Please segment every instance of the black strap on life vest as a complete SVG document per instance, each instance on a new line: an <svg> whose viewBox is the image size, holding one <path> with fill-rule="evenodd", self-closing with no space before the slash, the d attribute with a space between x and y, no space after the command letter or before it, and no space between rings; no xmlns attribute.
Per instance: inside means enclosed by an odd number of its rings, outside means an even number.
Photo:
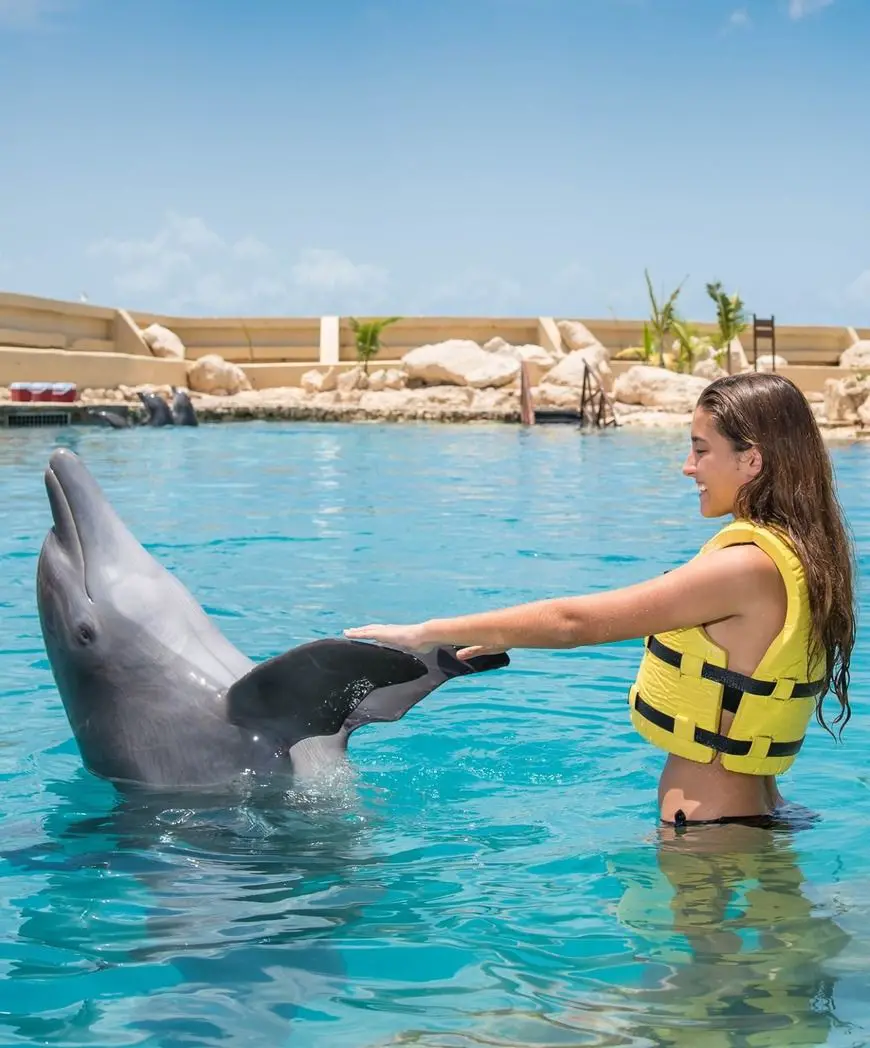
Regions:
<svg viewBox="0 0 870 1048"><path fill-rule="evenodd" d="M718 752L736 756L744 756L750 753L752 744L751 740L733 739L718 733L694 726L694 742L710 747ZM634 705L636 711L656 726L670 732L674 732L675 718L655 708L643 700L640 694L635 694ZM797 740L782 742L771 742L768 751L764 756L771 757L791 756L799 751L804 741L803 737Z"/></svg>
<svg viewBox="0 0 870 1048"><path fill-rule="evenodd" d="M769 696L775 691L776 681L761 680L724 668L718 667L704 661L702 665L701 677L723 685L723 708L736 715L743 694ZM681 668L682 654L664 644L653 635L646 640L646 647L656 658L677 669ZM824 681L802 682L793 683L791 698L813 698L821 692Z"/></svg>

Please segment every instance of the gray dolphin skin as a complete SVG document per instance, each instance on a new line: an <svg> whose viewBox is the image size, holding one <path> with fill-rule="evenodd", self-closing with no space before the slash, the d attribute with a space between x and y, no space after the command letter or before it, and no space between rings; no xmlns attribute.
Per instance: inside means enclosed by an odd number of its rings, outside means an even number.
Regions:
<svg viewBox="0 0 870 1048"><path fill-rule="evenodd" d="M243 775L259 778L317 774L346 761L349 733L365 723L396 720L448 679L508 666L506 653L460 661L454 648L439 647L425 656L382 645L337 638L303 644L256 665L222 635L187 589L142 547L117 515L81 459L65 447L53 451L44 477L54 523L43 543L37 567L37 602L44 641L57 686L85 768L119 787L216 788L233 786Z"/></svg>
<svg viewBox="0 0 870 1048"><path fill-rule="evenodd" d="M114 411L103 409L88 409L87 414L92 418L96 420L97 424L117 429L125 428L129 428L130 424L129 420L123 415Z"/></svg>
<svg viewBox="0 0 870 1048"><path fill-rule="evenodd" d="M198 421L194 407L186 390L172 386L173 398L171 409L171 415L176 426L198 426Z"/></svg>
<svg viewBox="0 0 870 1048"><path fill-rule="evenodd" d="M164 399L155 393L138 391L138 396L146 412L145 425L157 427L174 425L174 420L169 406Z"/></svg>

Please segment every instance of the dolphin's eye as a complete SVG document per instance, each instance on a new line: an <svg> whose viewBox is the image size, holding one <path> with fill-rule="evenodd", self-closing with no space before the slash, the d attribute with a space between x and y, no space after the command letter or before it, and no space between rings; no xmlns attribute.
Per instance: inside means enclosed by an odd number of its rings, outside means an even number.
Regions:
<svg viewBox="0 0 870 1048"><path fill-rule="evenodd" d="M96 635L93 627L88 623L82 623L78 624L76 631L76 637L79 643L84 646L90 645L95 640Z"/></svg>

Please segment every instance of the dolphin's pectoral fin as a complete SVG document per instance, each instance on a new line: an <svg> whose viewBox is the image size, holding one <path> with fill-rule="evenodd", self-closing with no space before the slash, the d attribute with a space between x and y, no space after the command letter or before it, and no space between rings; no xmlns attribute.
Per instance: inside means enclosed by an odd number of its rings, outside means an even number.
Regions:
<svg viewBox="0 0 870 1048"><path fill-rule="evenodd" d="M416 704L451 678L503 668L510 664L509 656L505 653L482 655L466 660L456 658L457 647L440 647L427 654L417 657L425 664L426 670L425 674L409 681L373 689L351 712L345 723L345 728L349 732L362 725L375 721L397 720Z"/></svg>
<svg viewBox="0 0 870 1048"><path fill-rule="evenodd" d="M425 655L382 645L344 639L326 639L297 647L259 665L233 684L226 694L229 721L245 727L266 729L278 735L288 747L307 737L335 735L342 727L349 733L361 725L375 721L396 720L450 678L506 667L511 661L506 653L479 656L465 661L456 658L457 647L440 647Z"/></svg>
<svg viewBox="0 0 870 1048"><path fill-rule="evenodd" d="M332 735L339 731L350 713L374 690L401 686L427 676L427 666L420 658L403 650L343 639L325 639L300 646L258 665L229 688L226 697L228 716L231 722L249 728L264 728L276 733L288 747L305 737Z"/></svg>

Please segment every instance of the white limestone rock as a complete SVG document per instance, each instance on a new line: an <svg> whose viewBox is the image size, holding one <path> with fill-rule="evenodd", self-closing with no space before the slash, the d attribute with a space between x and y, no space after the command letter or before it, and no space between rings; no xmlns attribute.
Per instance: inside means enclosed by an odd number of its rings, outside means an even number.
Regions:
<svg viewBox="0 0 870 1048"><path fill-rule="evenodd" d="M364 387L355 385L342 387L340 383L335 394L337 402L343 404L357 405L366 391Z"/></svg>
<svg viewBox="0 0 870 1048"><path fill-rule="evenodd" d="M368 375L367 386L368 390L377 392L382 391L385 387L385 382L386 372L383 368L373 371Z"/></svg>
<svg viewBox="0 0 870 1048"><path fill-rule="evenodd" d="M334 367L329 367L325 372L315 369L305 372L301 378L301 387L307 394L315 394L321 392L329 392L335 390L337 385L335 371Z"/></svg>
<svg viewBox="0 0 870 1048"><path fill-rule="evenodd" d="M482 348L488 352L497 352L502 349L511 345L502 336L496 336L483 344Z"/></svg>
<svg viewBox="0 0 870 1048"><path fill-rule="evenodd" d="M187 370L188 387L197 392L218 395L232 395L252 388L250 381L241 367L225 360L217 354L209 354L189 363Z"/></svg>
<svg viewBox="0 0 870 1048"><path fill-rule="evenodd" d="M824 386L824 414L829 423L855 422L862 418L861 413L870 398L870 378L859 378L855 375L840 379L826 379Z"/></svg>
<svg viewBox="0 0 870 1048"><path fill-rule="evenodd" d="M595 344L582 349L572 351L552 368L546 375L546 382L554 384L582 388L584 371L584 366L588 365L605 391L609 392L613 386L613 376L609 361L609 355L604 347L599 344Z"/></svg>
<svg viewBox="0 0 870 1048"><path fill-rule="evenodd" d="M494 411L519 410L519 394L517 390L503 387L497 388L475 389L471 406L476 411Z"/></svg>
<svg viewBox="0 0 870 1048"><path fill-rule="evenodd" d="M169 329L162 325L155 323L145 328L141 333L143 339L154 357L177 359L182 360L186 358L186 348L179 336Z"/></svg>
<svg viewBox="0 0 870 1048"><path fill-rule="evenodd" d="M787 359L778 354L775 355L769 353L765 354L760 354L757 359L757 368L759 371L768 372L788 366Z"/></svg>
<svg viewBox="0 0 870 1048"><path fill-rule="evenodd" d="M840 355L839 366L845 368L866 369L870 370L870 339L863 339L854 343Z"/></svg>
<svg viewBox="0 0 870 1048"><path fill-rule="evenodd" d="M728 364L728 356L730 353L731 365L731 372L734 373L747 371L751 369L749 362L741 342L739 338L734 338L730 344L728 354L723 354L722 363L727 372Z"/></svg>
<svg viewBox="0 0 870 1048"><path fill-rule="evenodd" d="M711 381L727 375L727 371L722 367L716 363L712 357L699 360L692 369L692 375L701 378Z"/></svg>
<svg viewBox="0 0 870 1048"><path fill-rule="evenodd" d="M542 376L551 370L557 362L555 357L541 346L534 344L515 345L506 343L492 351L497 355L518 361L527 365L530 379L533 384L538 382Z"/></svg>
<svg viewBox="0 0 870 1048"><path fill-rule="evenodd" d="M565 410L579 410L581 402L581 389L572 387L552 384L545 380L539 385L531 389L532 399L535 408L545 408Z"/></svg>
<svg viewBox="0 0 870 1048"><path fill-rule="evenodd" d="M338 375L336 382L338 391L345 392L366 389L368 384L366 374L361 366L356 366Z"/></svg>
<svg viewBox="0 0 870 1048"><path fill-rule="evenodd" d="M615 400L630 404L638 404L663 411L682 413L692 412L702 391L709 384L708 380L697 376L676 373L663 368L647 365L634 365L616 379L613 389Z"/></svg>
<svg viewBox="0 0 870 1048"><path fill-rule="evenodd" d="M447 408L467 408L471 405L476 391L469 386L459 387L448 385L439 385L426 388L407 391L410 401L427 406L437 406Z"/></svg>
<svg viewBox="0 0 870 1048"><path fill-rule="evenodd" d="M362 392L359 399L359 407L377 417L388 417L392 415L403 415L409 411L409 394L407 390L383 388L375 390L371 388Z"/></svg>
<svg viewBox="0 0 870 1048"><path fill-rule="evenodd" d="M519 372L519 361L486 352L481 346L471 340L453 339L439 343L423 345L407 352L402 359L409 379L420 381L428 385L448 384L458 386L495 387L507 384L514 380Z"/></svg>
<svg viewBox="0 0 870 1048"><path fill-rule="evenodd" d="M650 410L641 408L624 415L618 415L621 426L648 429L684 429L691 426L693 417L692 413L685 413L663 410Z"/></svg>
<svg viewBox="0 0 870 1048"><path fill-rule="evenodd" d="M581 321L561 320L556 323L564 344L569 351L581 350L589 347L601 345L599 341Z"/></svg>
<svg viewBox="0 0 870 1048"><path fill-rule="evenodd" d="M387 368L384 375L384 388L388 390L401 390L406 387L407 379L407 373L398 368Z"/></svg>

